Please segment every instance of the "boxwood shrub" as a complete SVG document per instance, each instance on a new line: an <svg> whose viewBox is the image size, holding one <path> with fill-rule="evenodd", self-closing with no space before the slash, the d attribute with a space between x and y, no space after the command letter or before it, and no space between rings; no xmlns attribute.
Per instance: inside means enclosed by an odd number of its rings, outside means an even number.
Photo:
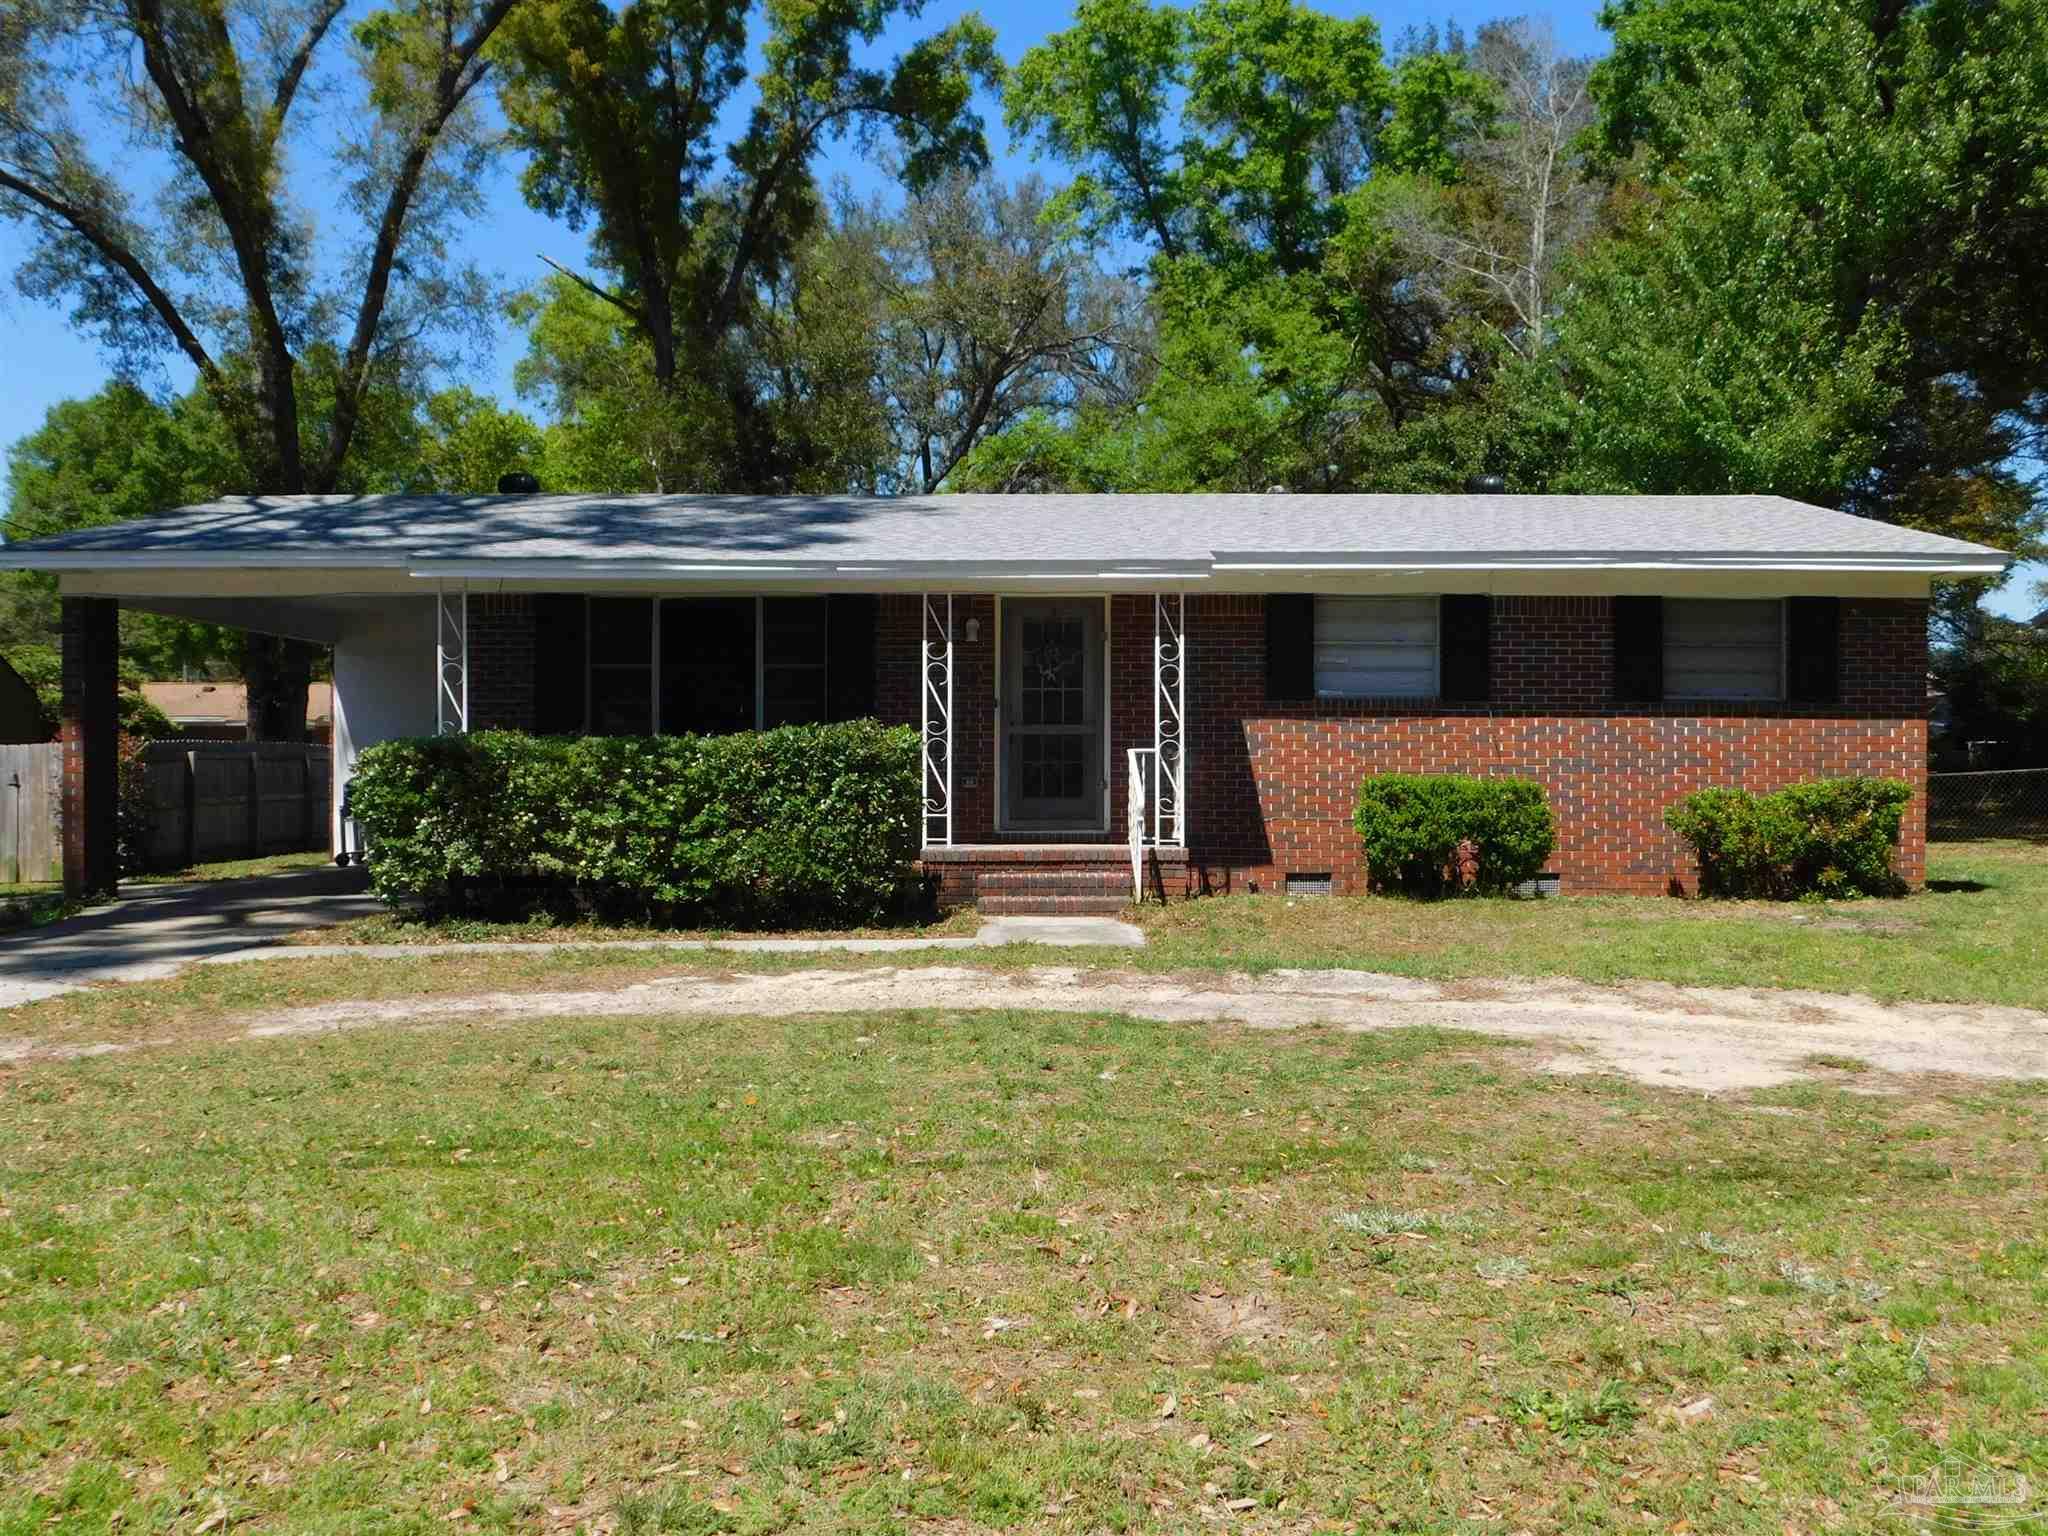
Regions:
<svg viewBox="0 0 2048 1536"><path fill-rule="evenodd" d="M921 760L915 731L862 721L710 737L562 738L499 732L381 742L361 754L348 799L366 848L373 887L385 900L440 912L546 908L655 921L749 926L868 922L901 910L915 888Z"/></svg>
<svg viewBox="0 0 2048 1536"><path fill-rule="evenodd" d="M1665 823L1692 847L1700 863L1700 894L1713 896L1785 898L1896 894L1903 888L1892 864L1904 813L1913 795L1911 784L1896 779L1857 777L1800 783L1763 796L1737 788L1711 788L1692 793L1666 809Z"/></svg>
<svg viewBox="0 0 2048 1536"><path fill-rule="evenodd" d="M1530 779L1457 775L1379 774L1362 781L1353 820L1364 844L1368 879L1374 889L1432 898L1464 890L1498 894L1538 876L1555 847L1555 822L1541 786Z"/></svg>

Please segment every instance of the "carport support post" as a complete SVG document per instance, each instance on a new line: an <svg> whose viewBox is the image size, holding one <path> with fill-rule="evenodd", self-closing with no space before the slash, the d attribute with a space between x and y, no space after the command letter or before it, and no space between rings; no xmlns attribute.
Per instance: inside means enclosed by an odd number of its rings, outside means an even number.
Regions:
<svg viewBox="0 0 2048 1536"><path fill-rule="evenodd" d="M63 761L61 793L63 870L66 898L78 900L113 894L118 881L118 717L117 713L118 605L114 599L65 597L61 600L62 630L60 741Z"/></svg>

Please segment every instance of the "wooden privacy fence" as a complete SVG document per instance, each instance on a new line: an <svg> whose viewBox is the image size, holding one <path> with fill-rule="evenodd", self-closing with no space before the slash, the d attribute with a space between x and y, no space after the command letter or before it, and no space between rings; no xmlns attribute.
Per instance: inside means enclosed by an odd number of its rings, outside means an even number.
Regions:
<svg viewBox="0 0 2048 1536"><path fill-rule="evenodd" d="M56 743L0 744L0 884L26 884L62 880L62 853L59 826L61 751Z"/></svg>
<svg viewBox="0 0 2048 1536"><path fill-rule="evenodd" d="M331 749L325 744L167 741L147 744L142 751L150 805L148 863L151 870L175 870L199 863L325 849L329 840Z"/></svg>

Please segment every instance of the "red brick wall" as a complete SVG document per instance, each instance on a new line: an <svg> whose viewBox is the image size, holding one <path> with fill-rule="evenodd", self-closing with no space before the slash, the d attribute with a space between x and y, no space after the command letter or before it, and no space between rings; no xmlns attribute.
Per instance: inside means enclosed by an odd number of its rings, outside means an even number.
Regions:
<svg viewBox="0 0 2048 1536"><path fill-rule="evenodd" d="M1340 889L1357 889L1364 873L1349 814L1358 781L1372 771L1474 771L1528 775L1545 784L1560 825L1554 867L1569 890L1663 891L1694 877L1683 850L1662 825L1663 808L1695 787L1733 783L1764 790L1802 779L1854 773L1894 775L1924 786L1926 604L1909 600L1844 600L1841 635L1841 703L1822 709L1764 705L1616 705L1611 699L1612 609L1608 598L1501 597L1494 602L1491 705L1451 706L1406 699L1266 701L1263 602L1259 596L1201 596L1188 599L1190 883L1208 889L1274 884L1288 873L1331 873ZM995 832L995 599L980 594L954 598L955 842L1017 841ZM1106 840L1122 839L1126 749L1152 744L1152 597L1126 594L1109 600L1110 820ZM515 727L532 721L533 626L527 598L471 598L472 723ZM915 725L920 717L918 661L922 627L918 596L884 595L879 606L877 713L887 721ZM1915 883L1924 876L1924 798L1909 811L1900 871Z"/></svg>
<svg viewBox="0 0 2048 1536"><path fill-rule="evenodd" d="M535 623L532 597L519 594L482 594L467 598L469 722L472 729L532 730L535 723Z"/></svg>
<svg viewBox="0 0 2048 1536"><path fill-rule="evenodd" d="M1907 600L1847 600L1842 607L1840 704L1823 708L1717 704L1617 705L1611 701L1612 623L1606 598L1497 598L1492 646L1493 702L1488 706L1422 706L1413 700L1265 701L1262 601L1255 597L1205 597L1193 603L1191 684L1195 697L1193 877L1213 887L1275 883L1289 872L1333 874L1339 890L1359 888L1364 869L1349 814L1358 781L1371 771L1464 771L1525 775L1545 784L1560 827L1553 865L1567 889L1654 892L1690 887L1695 873L1683 848L1662 823L1664 807L1695 788L1728 783L1764 791L1804 779L1851 774L1895 775L1924 788L1907 814L1900 873L1917 884L1924 876L1925 686L1926 604Z"/></svg>

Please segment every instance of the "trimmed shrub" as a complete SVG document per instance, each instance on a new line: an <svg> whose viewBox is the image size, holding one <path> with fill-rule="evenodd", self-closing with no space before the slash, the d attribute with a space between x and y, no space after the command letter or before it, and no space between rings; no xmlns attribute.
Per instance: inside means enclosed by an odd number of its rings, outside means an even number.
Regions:
<svg viewBox="0 0 2048 1536"><path fill-rule="evenodd" d="M1762 797L1737 788L1712 788L1692 793L1666 809L1665 823L1694 850L1700 864L1700 893L1711 896L1788 898L1896 894L1903 888L1891 863L1913 787L1897 779L1845 778L1796 784Z"/></svg>
<svg viewBox="0 0 2048 1536"><path fill-rule="evenodd" d="M1541 786L1533 780L1455 775L1382 774L1366 778L1360 787L1353 821L1364 843L1368 877L1374 889L1434 898L1464 889L1497 895L1538 876L1555 847L1555 823Z"/></svg>
<svg viewBox="0 0 2048 1536"><path fill-rule="evenodd" d="M717 736L566 738L495 732L379 743L362 754L349 789L350 807L363 836L373 887L389 903L417 902L436 912L547 908L668 922L691 921L747 926L868 922L902 910L915 889L921 770L916 732L860 721Z"/></svg>

